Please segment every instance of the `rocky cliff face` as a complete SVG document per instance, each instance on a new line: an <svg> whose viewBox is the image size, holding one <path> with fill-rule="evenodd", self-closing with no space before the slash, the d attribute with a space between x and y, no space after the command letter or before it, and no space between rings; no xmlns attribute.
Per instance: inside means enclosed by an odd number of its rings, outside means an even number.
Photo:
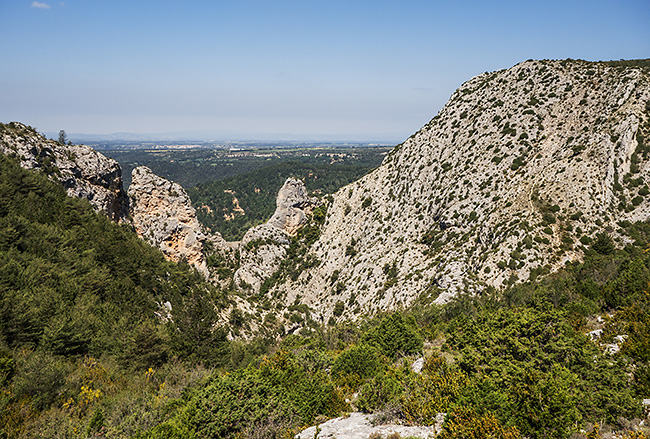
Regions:
<svg viewBox="0 0 650 439"><path fill-rule="evenodd" d="M441 303L460 291L477 291L488 285L499 287L554 269L568 261L581 260L585 247L601 231L610 234L620 247L629 241L618 225L620 221L647 220L650 213L650 76L647 69L612 64L569 61L527 61L507 70L482 74L463 84L436 117L402 144L396 147L377 170L335 193L322 233L310 252L322 263L302 273L297 281L277 286L274 294L285 297L288 304L298 298L328 318L338 300L346 306L343 318L352 318L359 313L407 305L422 294Z"/></svg>
<svg viewBox="0 0 650 439"><path fill-rule="evenodd" d="M309 198L304 183L300 180L293 178L289 178L280 190L276 200L276 210L270 220L266 223L248 230L244 236L239 247L240 251L240 266L234 275L236 284L257 292L265 280L278 270L282 261L286 257L290 236L295 234L298 229L306 223L308 214L316 204L316 200Z"/></svg>
<svg viewBox="0 0 650 439"><path fill-rule="evenodd" d="M106 157L86 145L63 145L45 138L30 127L16 122L0 126L0 152L9 155L15 155L24 169L40 169L52 178L61 182L70 196L86 198L96 210L104 213L113 220L118 221L128 216L128 200L123 190L121 168L115 160Z"/></svg>
<svg viewBox="0 0 650 439"><path fill-rule="evenodd" d="M196 217L196 213L185 190L179 185L156 175L147 167L141 166L132 170L132 183L129 188L128 194L131 202L131 217L137 232L141 237L152 245L161 249L167 258L176 261L184 258L207 277L208 273L205 257L203 251L203 244L207 239ZM219 235L210 238L217 242L224 241Z"/></svg>

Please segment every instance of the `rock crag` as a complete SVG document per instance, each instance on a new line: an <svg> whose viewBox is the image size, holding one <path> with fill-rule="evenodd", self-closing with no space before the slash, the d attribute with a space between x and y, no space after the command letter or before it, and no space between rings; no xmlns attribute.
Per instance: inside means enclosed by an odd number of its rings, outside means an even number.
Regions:
<svg viewBox="0 0 650 439"><path fill-rule="evenodd" d="M282 261L286 257L290 236L294 235L299 228L306 223L308 214L316 204L316 200L309 198L303 181L290 177L279 191L276 201L276 210L270 220L266 223L249 229L244 236L240 245L240 266L235 275L235 283L255 292L259 291L264 281L277 271Z"/></svg>
<svg viewBox="0 0 650 439"><path fill-rule="evenodd" d="M208 271L205 257L203 251L203 244L208 238L203 231L196 217L196 213L185 190L179 185L156 175L147 167L141 166L132 170L132 181L128 193L130 200L132 221L137 232L143 239L152 245L161 249L167 258L176 261L184 258L207 277ZM218 235L210 238L218 243L224 240Z"/></svg>
<svg viewBox="0 0 650 439"><path fill-rule="evenodd" d="M20 123L14 122L7 124L3 124L0 133L0 153L16 156L24 169L39 169L51 178L60 181L67 190L68 195L87 199L96 211L105 213L111 220L118 221L125 219L128 214L128 199L123 189L121 169L117 161L106 157L88 146L84 145L61 144L55 141L47 139L30 127Z"/></svg>

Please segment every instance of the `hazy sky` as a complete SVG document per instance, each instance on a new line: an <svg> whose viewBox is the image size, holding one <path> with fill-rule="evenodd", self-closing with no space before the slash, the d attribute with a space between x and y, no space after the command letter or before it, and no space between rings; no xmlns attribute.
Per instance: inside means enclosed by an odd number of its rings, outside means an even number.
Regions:
<svg viewBox="0 0 650 439"><path fill-rule="evenodd" d="M650 0L445 1L373 0L288 1L204 0L168 1L122 0L72 0L58 1L0 0L0 122L17 120L35 126L40 132L97 133L178 133L193 138L302 139L318 138L402 141L433 117L461 83L482 72L507 68L526 59L577 58L591 60L650 58Z"/></svg>

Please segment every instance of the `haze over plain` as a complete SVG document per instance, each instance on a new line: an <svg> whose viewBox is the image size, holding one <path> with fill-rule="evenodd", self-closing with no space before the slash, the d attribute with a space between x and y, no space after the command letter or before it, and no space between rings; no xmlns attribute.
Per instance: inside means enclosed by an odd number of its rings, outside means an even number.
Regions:
<svg viewBox="0 0 650 439"><path fill-rule="evenodd" d="M489 2L389 1L193 1L19 1L0 1L0 48L5 57L0 74L0 122L16 120L35 126L40 132L97 133L125 132L197 139L280 140L346 140L400 142L429 120L462 82L481 72L507 68L528 58L578 58L590 60L645 58L650 57L650 4L644 0L604 1Z"/></svg>

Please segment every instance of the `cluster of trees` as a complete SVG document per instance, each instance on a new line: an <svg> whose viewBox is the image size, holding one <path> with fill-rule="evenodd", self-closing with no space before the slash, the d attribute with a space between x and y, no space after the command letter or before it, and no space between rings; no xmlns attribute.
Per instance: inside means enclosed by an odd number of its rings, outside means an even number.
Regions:
<svg viewBox="0 0 650 439"><path fill-rule="evenodd" d="M35 437L32 420L58 409L62 418L84 422L91 413L88 408L112 393L118 394L126 383L137 379L150 368L157 369L173 363L178 370L200 363L213 366L229 361L226 332L214 329L218 309L226 305L227 297L223 292L208 284L187 264L175 264L165 260L161 253L142 242L129 226L116 224L94 212L87 201L68 197L63 188L39 173L25 171L7 156L0 156L0 429L6 437ZM171 311L164 306L163 302L171 302Z"/></svg>

